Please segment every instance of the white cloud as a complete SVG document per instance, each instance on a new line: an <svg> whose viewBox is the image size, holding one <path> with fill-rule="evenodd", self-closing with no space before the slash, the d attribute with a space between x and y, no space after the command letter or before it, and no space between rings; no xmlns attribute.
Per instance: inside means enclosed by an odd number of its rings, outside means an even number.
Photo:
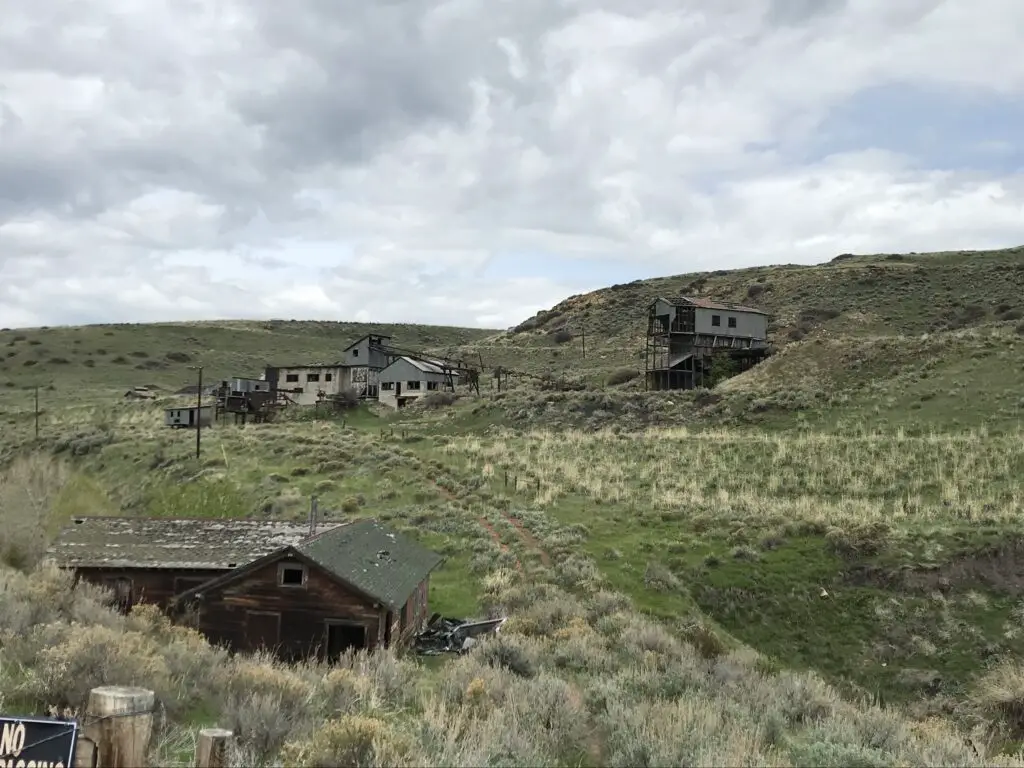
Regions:
<svg viewBox="0 0 1024 768"><path fill-rule="evenodd" d="M824 122L865 89L887 87L962 97L1019 100L1024 86L1024 59L1018 55L1024 5L1014 0L752 0L743 3L600 0L530 0L499 4L482 0L396 0L344 8L322 0L287 6L267 0L228 0L215 4L82 0L53 15L39 2L9 0L0 41L0 325L222 317L282 316L507 326L569 294L603 285L610 264L625 278L777 261L814 262L845 252L996 247L1024 242L1022 145L978 126L955 139L985 163L976 167L945 163L937 153L954 141L947 126L922 112L931 150L893 152L883 116L873 115L870 128L822 153Z"/></svg>

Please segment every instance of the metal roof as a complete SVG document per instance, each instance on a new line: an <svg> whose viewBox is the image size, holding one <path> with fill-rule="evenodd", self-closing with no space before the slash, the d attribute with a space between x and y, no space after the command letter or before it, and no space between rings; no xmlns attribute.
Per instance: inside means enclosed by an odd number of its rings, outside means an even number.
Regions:
<svg viewBox="0 0 1024 768"><path fill-rule="evenodd" d="M725 311L735 311L755 313L765 315L770 314L764 310L738 304L696 297L678 297L671 299L663 299L668 303L674 306L682 306L691 305L697 307L708 309L715 309Z"/></svg>
<svg viewBox="0 0 1024 768"><path fill-rule="evenodd" d="M445 367L447 364L450 370L451 366L443 361L430 358L414 358L406 356L401 356L390 363L388 367L400 361L405 361L422 372L442 375L446 373ZM453 375L458 375L456 370L451 370Z"/></svg>
<svg viewBox="0 0 1024 768"><path fill-rule="evenodd" d="M199 518L177 519L125 517L79 517L62 530L48 551L61 567L83 567L175 569L206 569L235 568L286 546L296 546L309 536L309 524L290 521ZM339 524L320 524L319 531Z"/></svg>

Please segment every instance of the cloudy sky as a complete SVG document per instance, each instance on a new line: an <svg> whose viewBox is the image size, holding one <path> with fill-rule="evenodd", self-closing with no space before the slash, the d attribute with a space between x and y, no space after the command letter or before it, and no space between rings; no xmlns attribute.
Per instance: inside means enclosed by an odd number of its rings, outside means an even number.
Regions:
<svg viewBox="0 0 1024 768"><path fill-rule="evenodd" d="M4 0L0 39L0 325L265 317L397 321L507 327L573 293L643 277L767 263L813 263L842 253L1000 247L1024 243L1024 56L1020 55L1022 0L277 0Z"/></svg>

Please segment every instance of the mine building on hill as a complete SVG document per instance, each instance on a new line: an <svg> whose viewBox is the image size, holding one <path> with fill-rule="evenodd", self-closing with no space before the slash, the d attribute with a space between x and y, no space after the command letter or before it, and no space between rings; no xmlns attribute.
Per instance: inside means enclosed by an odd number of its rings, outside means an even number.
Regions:
<svg viewBox="0 0 1024 768"><path fill-rule="evenodd" d="M713 383L713 368L717 361L728 362L729 371L740 372L759 362L768 352L768 336L769 314L760 309L699 298L684 297L675 299L658 298L649 306L645 355L646 371L645 388L651 390L692 389Z"/></svg>
<svg viewBox="0 0 1024 768"><path fill-rule="evenodd" d="M460 360L444 360L392 345L390 336L382 334L368 334L346 347L337 363L310 365L267 366L262 377L278 404L315 405L337 399L344 393L360 400L377 400L383 404L397 408L433 391L442 390L453 391L458 383L473 386L479 391L478 370Z"/></svg>
<svg viewBox="0 0 1024 768"><path fill-rule="evenodd" d="M312 656L329 659L350 648L407 647L428 618L429 577L444 559L404 534L388 529L371 519L317 525L314 513L307 524L286 521L197 518L187 519L157 519L114 517L77 517L61 532L47 553L59 567L74 571L76 578L109 587L123 612L142 602L151 603L200 630L210 641L234 651L250 652L266 649L289 661Z"/></svg>
<svg viewBox="0 0 1024 768"><path fill-rule="evenodd" d="M351 386L350 369L339 363L327 364L296 364L280 366L267 366L264 375L272 393L279 393L292 403L299 405L314 405L319 401L342 392Z"/></svg>
<svg viewBox="0 0 1024 768"><path fill-rule="evenodd" d="M391 350L391 337L383 334L369 334L354 342L343 351L342 364L348 368L350 385L359 399L376 399L379 393L379 373L396 359L398 355Z"/></svg>
<svg viewBox="0 0 1024 768"><path fill-rule="evenodd" d="M379 374L380 393L378 398L380 403L395 408L401 408L419 398L438 391L454 392L460 376L460 372L444 361L403 356L396 359Z"/></svg>

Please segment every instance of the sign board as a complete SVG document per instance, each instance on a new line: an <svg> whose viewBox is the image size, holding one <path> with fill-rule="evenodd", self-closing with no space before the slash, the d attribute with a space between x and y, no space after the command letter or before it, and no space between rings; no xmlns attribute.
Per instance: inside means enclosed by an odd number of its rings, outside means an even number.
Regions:
<svg viewBox="0 0 1024 768"><path fill-rule="evenodd" d="M78 734L78 724L72 721L44 718L25 718L9 716L0 716L0 768L71 768Z"/></svg>

